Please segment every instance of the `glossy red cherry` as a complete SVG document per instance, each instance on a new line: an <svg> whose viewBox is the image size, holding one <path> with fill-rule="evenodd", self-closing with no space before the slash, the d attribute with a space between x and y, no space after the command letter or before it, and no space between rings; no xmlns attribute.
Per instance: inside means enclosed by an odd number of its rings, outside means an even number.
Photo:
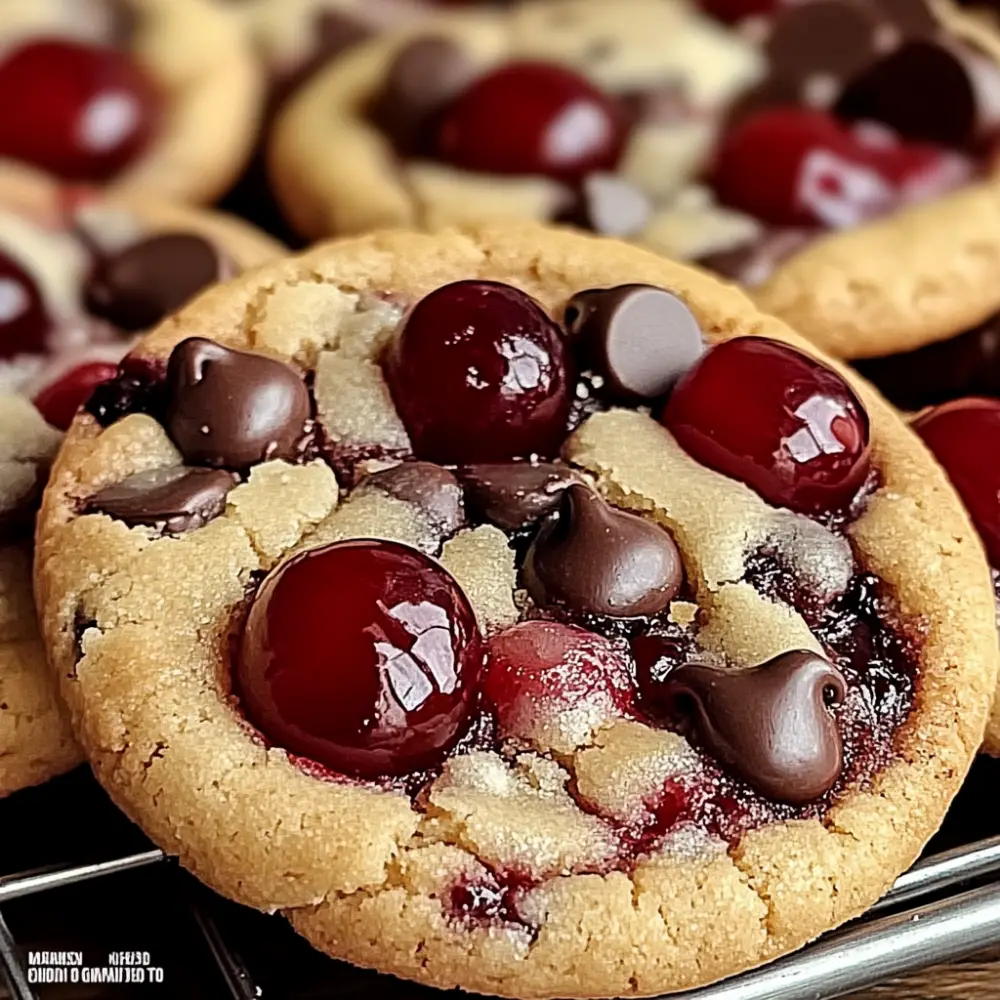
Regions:
<svg viewBox="0 0 1000 1000"><path fill-rule="evenodd" d="M0 118L0 156L27 161L68 180L105 181L135 158L151 139L158 102L150 83L127 55L113 49L56 39L42 39L19 46L0 63L0 102L5 110Z"/></svg>
<svg viewBox="0 0 1000 1000"><path fill-rule="evenodd" d="M239 693L248 717L272 743L341 773L370 778L404 774L438 763L462 734L478 688L483 650L473 611L455 580L436 562L407 546L380 540L351 540L309 550L285 562L269 575L255 597L246 624L237 668Z"/></svg>
<svg viewBox="0 0 1000 1000"><path fill-rule="evenodd" d="M446 465L499 461L536 454L547 458L556 454L565 436L570 406L571 380L568 352L561 331L533 299L512 286L486 281L461 281L436 289L413 307L386 359L385 372L397 408L409 434L416 457Z"/></svg>
<svg viewBox="0 0 1000 1000"><path fill-rule="evenodd" d="M579 627L550 621L526 621L494 636L488 643L486 672L483 682L484 701L496 714L499 736L519 738L543 748L568 751L585 742L592 731L614 719L631 715L635 690L628 663L622 653L608 639Z"/></svg>
<svg viewBox="0 0 1000 1000"><path fill-rule="evenodd" d="M896 189L900 204L918 204L941 196L969 182L975 173L975 164L969 157L932 146L905 144L885 151L877 157L880 171Z"/></svg>
<svg viewBox="0 0 1000 1000"><path fill-rule="evenodd" d="M42 353L45 349L47 336L51 326L38 286L28 273L14 259L0 252L0 358L10 358L23 353Z"/></svg>
<svg viewBox="0 0 1000 1000"><path fill-rule="evenodd" d="M443 111L436 133L436 154L445 161L463 169L498 174L542 174L569 181L578 180L589 172L614 170L622 153L626 139L626 120L614 101L583 77L559 65L537 62L510 63L477 80Z"/></svg>
<svg viewBox="0 0 1000 1000"><path fill-rule="evenodd" d="M879 168L878 153L857 138L850 129L825 112L793 107L767 109L742 121L722 140L717 155L712 182L721 201L774 225L848 227L889 212L898 203L898 192Z"/></svg>
<svg viewBox="0 0 1000 1000"><path fill-rule="evenodd" d="M33 402L47 422L58 429L68 430L77 412L87 401L97 386L115 378L118 372L118 365L104 362L89 362L72 369L44 388L35 396Z"/></svg>
<svg viewBox="0 0 1000 1000"><path fill-rule="evenodd" d="M1000 400L974 397L948 402L925 413L913 423L913 427L933 453L946 472L962 499L983 541L992 566L1000 568Z"/></svg>
<svg viewBox="0 0 1000 1000"><path fill-rule="evenodd" d="M682 447L700 463L748 485L771 504L813 514L845 508L863 485L869 472L869 420L862 403L841 376L810 357L786 345L760 338L740 337L714 346L678 383L660 418Z"/></svg>
<svg viewBox="0 0 1000 1000"><path fill-rule="evenodd" d="M700 6L709 14L726 23L734 24L749 17L768 14L782 4L782 0L700 0Z"/></svg>

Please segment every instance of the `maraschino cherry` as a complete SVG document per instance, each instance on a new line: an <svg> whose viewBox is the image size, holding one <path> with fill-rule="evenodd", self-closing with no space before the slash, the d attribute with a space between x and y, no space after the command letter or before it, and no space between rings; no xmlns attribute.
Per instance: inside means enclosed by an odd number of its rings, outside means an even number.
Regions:
<svg viewBox="0 0 1000 1000"><path fill-rule="evenodd" d="M965 504L985 546L992 566L1000 568L1000 400L974 397L948 402L921 415L912 425L942 465Z"/></svg>
<svg viewBox="0 0 1000 1000"><path fill-rule="evenodd" d="M552 621L525 621L490 638L487 649L487 665L482 687L485 704L496 714L499 736L522 739L541 748L567 752L586 741L592 731L617 718L632 716L636 690L626 658L610 640L579 627Z"/></svg>
<svg viewBox="0 0 1000 1000"><path fill-rule="evenodd" d="M811 515L846 508L865 482L869 469L869 423L866 411L853 390L837 373L797 350L774 341L745 336L717 344L678 383L660 418L682 447L700 463L748 485L771 504Z"/></svg>
<svg viewBox="0 0 1000 1000"><path fill-rule="evenodd" d="M88 400L97 386L114 379L118 372L118 365L105 362L90 362L75 367L44 388L35 396L33 401L36 407L48 423L61 430L68 430L77 412Z"/></svg>
<svg viewBox="0 0 1000 1000"><path fill-rule="evenodd" d="M462 734L476 696L484 651L472 609L455 580L436 562L405 545L379 540L351 540L306 551L283 563L264 581L253 602L244 631L237 669L239 694L249 720L273 743L343 774L371 778L404 774L437 764Z"/></svg>
<svg viewBox="0 0 1000 1000"><path fill-rule="evenodd" d="M722 140L716 158L712 182L721 201L774 225L846 228L880 216L902 204L927 198L954 188L968 179L972 168L969 159L926 144L904 143L881 127L879 141L873 141L873 128L846 124L826 112L807 108L782 107L767 109L743 120Z"/></svg>
<svg viewBox="0 0 1000 1000"><path fill-rule="evenodd" d="M533 455L551 457L558 451L566 432L571 396L568 352L561 331L534 300L516 288L493 281L460 281L437 289L413 306L385 360L385 372L397 409L409 434L416 457L442 464L465 464L501 461Z"/></svg>
<svg viewBox="0 0 1000 1000"><path fill-rule="evenodd" d="M626 120L611 98L599 90L585 78L561 66L540 62L512 62L478 79L443 111L436 132L436 154L443 160L463 169L496 174L541 174L567 181L579 180L588 173L615 169L626 142Z"/></svg>
<svg viewBox="0 0 1000 1000"><path fill-rule="evenodd" d="M42 353L45 349L45 342L51 326L38 286L28 273L14 259L0 252L0 358L9 358L26 353Z"/></svg>
<svg viewBox="0 0 1000 1000"><path fill-rule="evenodd" d="M130 163L146 146L154 129L158 100L149 81L127 55L113 49L58 39L41 39L18 46L0 64L0 102L5 110L0 119L0 156L26 161L68 180L102 182Z"/></svg>

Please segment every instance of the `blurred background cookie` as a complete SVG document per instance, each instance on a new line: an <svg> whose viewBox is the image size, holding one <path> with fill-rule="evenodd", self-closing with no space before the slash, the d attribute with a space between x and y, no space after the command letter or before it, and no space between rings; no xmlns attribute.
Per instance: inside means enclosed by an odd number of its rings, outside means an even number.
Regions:
<svg viewBox="0 0 1000 1000"><path fill-rule="evenodd" d="M676 0L630 0L612 5L576 0L538 0L488 12L479 9L437 16L357 46L313 75L283 106L269 143L270 174L279 200L292 224L307 238L391 224L431 226L495 216L562 221L641 244L670 257L697 261L747 284L761 283L784 261L831 231L860 227L918 204L940 201L989 171L989 142L997 127L1000 78L991 34L926 0L827 0L791 5L705 1L702 9Z"/></svg>
<svg viewBox="0 0 1000 1000"><path fill-rule="evenodd" d="M5 108L0 120L0 157L41 169L67 181L94 183L121 192L167 197L188 202L207 202L224 191L241 169L254 141L261 101L261 74L235 12L209 0L8 0L0 9L0 100Z"/></svg>
<svg viewBox="0 0 1000 1000"><path fill-rule="evenodd" d="M0 166L0 796L45 780L74 766L80 759L40 647L31 592L30 565L34 512L50 462L74 413L96 384L117 374L118 363L138 335L208 285L280 254L281 246L239 219L142 198L107 199L95 191L68 189L33 172Z"/></svg>

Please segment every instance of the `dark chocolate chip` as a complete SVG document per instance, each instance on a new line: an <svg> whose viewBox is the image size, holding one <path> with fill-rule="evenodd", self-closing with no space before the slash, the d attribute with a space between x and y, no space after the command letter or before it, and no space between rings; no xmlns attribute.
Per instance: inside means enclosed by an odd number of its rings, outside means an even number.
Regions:
<svg viewBox="0 0 1000 1000"><path fill-rule="evenodd" d="M542 607L560 607L574 615L590 614L620 618L652 615L663 611L678 592L684 579L680 552L670 535L654 522L612 507L590 488L581 484L570 484L562 493L558 514L543 525L526 552L522 581L533 600Z"/></svg>
<svg viewBox="0 0 1000 1000"><path fill-rule="evenodd" d="M201 290L232 275L235 269L230 261L210 242L198 235L187 233L167 233L147 238L97 262L84 288L85 305L88 311L126 331L135 332L149 328L182 306Z"/></svg>
<svg viewBox="0 0 1000 1000"><path fill-rule="evenodd" d="M795 651L780 655L759 666L744 670L728 670L688 663L670 672L664 682L666 699L674 712L684 715L705 748L767 798L799 806L811 802L827 793L839 778L843 763L842 739L830 707L843 703L847 689L845 678L833 664L808 651Z"/></svg>
<svg viewBox="0 0 1000 1000"><path fill-rule="evenodd" d="M994 316L980 326L951 338L922 346L912 351L857 361L855 366L863 376L873 382L893 404L905 410L913 411L963 396L983 396L1000 397L1000 316Z"/></svg>
<svg viewBox="0 0 1000 1000"><path fill-rule="evenodd" d="M384 83L371 108L371 118L389 137L400 152L420 152L420 139L426 139L428 120L471 82L477 72L474 62L460 46L450 39L438 36L426 36L413 40L397 54L386 74Z"/></svg>
<svg viewBox="0 0 1000 1000"><path fill-rule="evenodd" d="M301 456L301 447L311 412L311 398L303 381L293 369L282 362L256 354L234 350L203 338L190 338L177 345L170 356L167 373L165 427L188 463L238 469L269 459L295 459Z"/></svg>
<svg viewBox="0 0 1000 1000"><path fill-rule="evenodd" d="M879 56L879 28L893 28L869 4L842 0L813 0L809 3L797 4L782 9L775 19L766 46L771 76L793 84L800 100L813 105L831 103L838 97L842 84L872 65ZM827 100L821 100L818 82L829 81Z"/></svg>
<svg viewBox="0 0 1000 1000"><path fill-rule="evenodd" d="M587 290L574 295L565 309L565 324L577 347L584 365L604 378L611 395L624 400L649 400L665 395L677 380L703 353L705 346L698 322L684 301L669 291L649 285L631 284L612 288Z"/></svg>
<svg viewBox="0 0 1000 1000"><path fill-rule="evenodd" d="M131 527L139 525L162 526L167 533L174 534L198 528L223 512L229 491L237 484L237 477L226 471L182 466L136 473L119 483L104 489L90 499L86 507L87 511L105 514L122 521Z"/></svg>
<svg viewBox="0 0 1000 1000"><path fill-rule="evenodd" d="M940 32L941 25L928 0L874 0L874 7L888 20L897 27L905 38L932 36Z"/></svg>
<svg viewBox="0 0 1000 1000"><path fill-rule="evenodd" d="M776 229L764 233L760 238L731 249L708 254L696 261L702 266L722 276L748 287L760 285L772 275L778 265L806 246L818 234L802 229Z"/></svg>
<svg viewBox="0 0 1000 1000"><path fill-rule="evenodd" d="M872 120L884 123L908 140L928 142L958 148L974 147L998 127L994 96L1000 89L1000 68L984 57L975 55L957 44L941 38L937 40L917 40L909 42L854 79L844 91L836 107L836 113L846 118Z"/></svg>
<svg viewBox="0 0 1000 1000"><path fill-rule="evenodd" d="M608 173L591 173L583 179L569 208L559 216L559 220L591 231L601 235L623 238L636 234L648 223L653 211L652 204L644 192L620 176Z"/></svg>
<svg viewBox="0 0 1000 1000"><path fill-rule="evenodd" d="M363 481L364 485L376 488L402 501L416 505L426 514L442 535L453 535L465 522L462 488L452 472L434 463L419 461L403 463L392 468L372 474Z"/></svg>
<svg viewBox="0 0 1000 1000"><path fill-rule="evenodd" d="M478 520L487 521L506 531L520 531L557 510L563 490L572 483L582 481L570 467L553 463L526 462L489 463L460 467L456 472L465 488L466 503L471 516Z"/></svg>

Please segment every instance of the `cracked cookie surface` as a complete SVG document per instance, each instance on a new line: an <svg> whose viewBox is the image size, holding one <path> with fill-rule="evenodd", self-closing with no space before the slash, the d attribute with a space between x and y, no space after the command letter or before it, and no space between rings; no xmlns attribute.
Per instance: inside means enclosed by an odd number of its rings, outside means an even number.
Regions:
<svg viewBox="0 0 1000 1000"><path fill-rule="evenodd" d="M284 910L296 929L329 954L424 982L518 997L649 994L703 984L776 957L867 908L917 855L939 822L980 741L997 673L991 590L979 543L942 474L891 410L869 388L809 359L802 340L719 281L620 243L543 228L494 226L426 235L387 232L323 247L211 290L152 333L70 429L43 500L35 578L53 667L98 780L152 838L217 890L256 908ZM841 423L824 487L837 483L838 501L794 491L791 508L766 501L777 480L747 486L694 458L680 402L706 361L743 343L826 380ZM654 308L689 309L707 345L674 390L665 424L604 394L633 384L608 322L600 325L605 377L564 407L559 318L583 290L630 288L625 306L636 307L635 282L659 290ZM456 281L492 298L484 323L510 308L525 321L512 355L517 382L488 403L506 416L492 436L463 434L482 414L472 401L465 427L441 426L434 394L401 396L400 375L420 364L413 323ZM760 749L740 725L678 730L642 706L643 640L682 653L683 686L717 724L727 712L698 685L714 669L765 710L763 675L802 699L819 744L844 750L828 775L808 753L810 781L769 793L764 764L805 777L798 763L729 758L727 748ZM323 615L346 630L370 612L388 633L402 625L419 639L384 662L412 731L387 709L375 737L344 742L344 729L302 729L310 705L353 702L354 685L289 687L297 715L282 714L253 658L309 641L355 642L353 630L323 637ZM576 431L510 480L506 453L547 434L555 420ZM237 398L281 400L251 424L210 404L238 385ZM300 581L327 564L351 579L332 604ZM407 569L391 577L394 597L368 606L373 556ZM882 664L874 715L858 709L874 689L852 659L860 635L870 637L862 661ZM302 611L291 632L268 610L289 599ZM605 559L629 559L634 575L606 571ZM815 513L856 495L837 520ZM582 303L587 318L603 314L604 298ZM433 615L415 594L439 594Z"/></svg>

